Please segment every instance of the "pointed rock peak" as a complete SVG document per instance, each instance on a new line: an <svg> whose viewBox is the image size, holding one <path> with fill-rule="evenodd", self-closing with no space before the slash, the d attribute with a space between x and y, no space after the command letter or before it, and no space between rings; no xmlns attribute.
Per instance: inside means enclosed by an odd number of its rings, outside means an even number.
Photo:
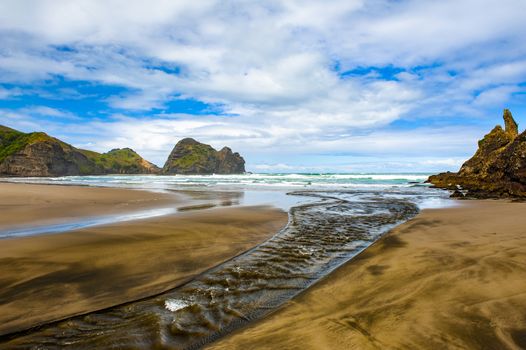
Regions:
<svg viewBox="0 0 526 350"><path fill-rule="evenodd" d="M518 136L518 126L509 110L505 109L503 115L505 123L505 130L501 126L497 126L479 142L479 147L474 156L464 163L458 173L443 173L430 177L429 181L437 187L455 190L462 188L462 194L477 198L495 198L518 197L526 198L526 130ZM460 195L456 192L455 197Z"/></svg>
<svg viewBox="0 0 526 350"><path fill-rule="evenodd" d="M503 117L505 124L505 129L506 133L507 133L514 138L518 135L518 125L515 121L509 109L504 109Z"/></svg>

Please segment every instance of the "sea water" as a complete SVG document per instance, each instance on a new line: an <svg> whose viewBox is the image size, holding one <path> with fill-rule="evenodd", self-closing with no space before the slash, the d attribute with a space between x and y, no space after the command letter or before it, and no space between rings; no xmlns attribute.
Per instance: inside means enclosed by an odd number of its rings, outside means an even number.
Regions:
<svg viewBox="0 0 526 350"><path fill-rule="evenodd" d="M403 196L403 193L417 201L420 209L449 206L454 202L447 200L447 192L432 189L424 183L430 174L422 173L355 173L351 174L329 173L318 174L312 173L263 173L255 174L249 173L237 175L168 175L164 176L148 175L115 175L93 176L45 177L10 178L0 178L0 181L42 184L73 185L143 189L153 191L177 191L182 194L191 194L194 199L198 193L215 206L220 206L225 203L236 205L273 205L288 212L291 207L306 199L288 194L300 190L320 191L324 190L347 191L355 193L392 193L396 196ZM229 201L223 200L219 193L225 193Z"/></svg>
<svg viewBox="0 0 526 350"><path fill-rule="evenodd" d="M220 189L281 188L292 189L327 189L331 188L346 189L384 188L394 186L409 186L413 183L419 183L425 181L430 174L420 173L398 173L394 174L386 173L357 173L351 174L325 173L321 174L309 173L249 173L237 175L166 175L162 176L150 175L116 175L94 176L45 177L23 178L5 178L4 181L34 183L82 185L159 189L209 187Z"/></svg>

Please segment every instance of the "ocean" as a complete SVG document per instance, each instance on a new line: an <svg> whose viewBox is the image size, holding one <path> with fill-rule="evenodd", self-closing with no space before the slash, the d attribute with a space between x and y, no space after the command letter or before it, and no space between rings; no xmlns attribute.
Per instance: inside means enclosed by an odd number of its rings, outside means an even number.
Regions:
<svg viewBox="0 0 526 350"><path fill-rule="evenodd" d="M332 173L326 174L304 173L250 173L241 175L179 175L167 176L145 175L116 175L94 176L83 176L23 178L8 178L4 180L15 182L61 184L120 187L147 188L155 189L208 187L212 188L247 189L261 188L288 189L327 189L334 188L338 189L371 188L405 187L424 182L430 174L418 173L398 173L394 174L386 173L381 174L375 173L364 173L346 174Z"/></svg>
<svg viewBox="0 0 526 350"><path fill-rule="evenodd" d="M241 205L273 205L286 211L303 201L307 198L292 195L296 191L346 191L350 193L391 193L396 196L412 198L420 209L444 207L454 204L448 198L447 192L430 188L430 186L424 183L430 174L424 173L355 173L351 174L337 173L318 174L312 173L250 173L241 175L177 175L167 176L145 175L120 175L14 178L4 178L0 181L42 184L77 185L86 186L129 188L157 191L178 191L182 193L189 193L206 191L212 193L230 193L235 197L233 203ZM212 195L208 200L213 201Z"/></svg>

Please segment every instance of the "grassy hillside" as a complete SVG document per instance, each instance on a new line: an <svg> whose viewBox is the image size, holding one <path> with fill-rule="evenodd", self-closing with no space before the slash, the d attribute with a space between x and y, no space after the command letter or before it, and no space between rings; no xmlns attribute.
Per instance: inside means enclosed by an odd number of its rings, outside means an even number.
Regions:
<svg viewBox="0 0 526 350"><path fill-rule="evenodd" d="M130 148L116 149L103 154L87 150L78 149L70 145L48 135L42 132L25 133L0 125L0 164L8 157L15 154L20 151L33 144L44 142L59 145L64 152L66 161L73 162L78 166L79 175L102 174L118 173L123 174L156 173L159 169L152 164L146 161Z"/></svg>
<svg viewBox="0 0 526 350"><path fill-rule="evenodd" d="M27 133L27 134L4 126L0 126L0 163L9 156L23 149L28 145L38 142L51 140L53 139L46 134L41 132Z"/></svg>
<svg viewBox="0 0 526 350"><path fill-rule="evenodd" d="M130 148L125 148L121 149L114 149L106 153L101 154L96 152L84 150L79 150L99 167L103 168L108 173L124 173L128 174L137 173L144 173L146 168L151 167L153 169L157 168L152 164L146 162L143 158Z"/></svg>
<svg viewBox="0 0 526 350"><path fill-rule="evenodd" d="M172 166L182 169L186 169L193 166L205 164L209 161L209 159L215 155L216 151L211 147L204 144L186 145L186 154L179 158L172 160Z"/></svg>
<svg viewBox="0 0 526 350"><path fill-rule="evenodd" d="M9 156L21 150L29 145L40 142L51 142L59 144L65 151L75 150L74 147L60 140L50 136L43 132L24 133L8 127L0 125L0 163Z"/></svg>

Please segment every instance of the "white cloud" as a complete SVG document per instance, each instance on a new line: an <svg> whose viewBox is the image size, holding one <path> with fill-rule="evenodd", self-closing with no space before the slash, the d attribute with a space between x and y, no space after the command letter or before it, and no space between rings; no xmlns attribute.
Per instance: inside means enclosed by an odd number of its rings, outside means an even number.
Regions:
<svg viewBox="0 0 526 350"><path fill-rule="evenodd" d="M21 93L20 89L7 89L0 87L0 100L4 100L11 99L14 97L19 96Z"/></svg>
<svg viewBox="0 0 526 350"><path fill-rule="evenodd" d="M281 163L260 162L270 154L285 159L302 159L303 164L295 164L295 168L312 168L312 159L334 154L343 159L373 157L385 161L390 158L418 158L425 154L428 158L441 159L443 166L452 166L452 159L463 159L473 153L477 140L486 130L464 127L434 128L421 128L405 131L394 131L386 129L370 130L361 134L350 135L319 133L308 128L274 127L270 120L254 123L239 117L234 117L222 122L215 116L201 116L197 119L189 120L187 114L167 118L131 118L123 116L115 116L111 122L103 121L93 122L83 128L63 126L60 131L64 133L73 133L73 137L66 137L66 141L80 147L86 147L102 152L115 148L131 146L142 155L157 164L162 165L176 142L185 137L193 137L218 149L226 145L246 156L249 170L262 170L261 164L274 165ZM99 135L100 140L93 145L92 141L92 133ZM423 162L423 166L439 165L440 163ZM45 129L51 133L55 130Z"/></svg>
<svg viewBox="0 0 526 350"><path fill-rule="evenodd" d="M0 83L27 84L61 77L123 87L126 91L104 97L109 107L121 109L123 115L109 121L96 120L76 128L48 125L50 131L58 130L72 140L101 149L131 145L159 163L179 137L194 136L218 146L226 143L253 154L280 151L287 153L352 151L361 154L412 154L418 152L458 152L468 146L465 138L460 142L450 138L447 144L441 134L452 130L426 128L403 132L388 129L389 124L402 118L413 120L431 116L477 116L481 110L504 103L523 90L520 84L526 80L526 48L523 43L526 31L523 21L526 5L523 0L367 1L269 1L257 2L206 0L198 1L66 0L5 0L0 3ZM178 98L190 98L217 105L230 117L178 115L173 118L147 114L153 108L165 108L167 103ZM67 118L65 111L19 110L19 125L27 127L43 116ZM403 71L376 70L369 74L339 75L345 71L370 66L399 68ZM0 99L11 98L15 90L0 89ZM132 119L126 112L142 111L144 117Z"/></svg>
<svg viewBox="0 0 526 350"><path fill-rule="evenodd" d="M79 119L75 115L70 112L60 110L55 108L51 108L46 106L28 106L30 107L25 107L17 111L20 113L28 115L46 116L51 117L71 119Z"/></svg>

